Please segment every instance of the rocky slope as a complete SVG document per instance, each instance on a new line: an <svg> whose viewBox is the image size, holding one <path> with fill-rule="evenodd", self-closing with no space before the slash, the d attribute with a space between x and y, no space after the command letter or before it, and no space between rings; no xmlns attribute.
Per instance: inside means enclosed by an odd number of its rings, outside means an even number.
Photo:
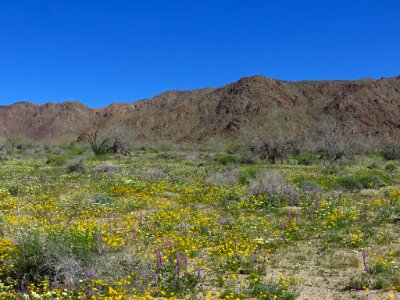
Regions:
<svg viewBox="0 0 400 300"><path fill-rule="evenodd" d="M352 81L313 81L289 82L270 79L260 76L242 78L237 82L218 88L210 88L191 91L172 91L161 94L153 98L128 104L114 104L102 109L91 109L78 102L38 105L28 102L17 103L10 106L0 106L0 137L18 135L33 141L57 141L74 140L82 133L99 128L100 132L143 141L170 140L180 142L201 142L213 137L234 137L239 135L244 127L255 117L262 116L271 109L299 110L298 119L294 121L300 124L306 123L318 128L319 120L325 115L334 116L344 129L351 123L359 136L393 134L400 129L400 77L375 80L367 79Z"/></svg>

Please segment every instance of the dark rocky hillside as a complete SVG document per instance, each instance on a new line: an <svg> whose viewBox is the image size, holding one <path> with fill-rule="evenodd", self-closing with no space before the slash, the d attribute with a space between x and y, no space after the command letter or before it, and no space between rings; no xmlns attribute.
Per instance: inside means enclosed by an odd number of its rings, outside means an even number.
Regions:
<svg viewBox="0 0 400 300"><path fill-rule="evenodd" d="M277 108L302 111L295 122L317 128L320 120L325 115L332 115L344 129L351 123L359 136L376 136L393 134L400 129L400 77L375 80L367 79L352 81L311 81L289 82L270 79L260 76L242 78L237 82L218 88L210 88L191 91L170 91L152 98L128 104L114 104L102 109L91 109L78 102L38 105L28 102L17 103L12 106L0 106L0 137L15 135L34 141L62 141L75 139L81 134L98 127L100 131L145 141L169 140L180 142L201 142L213 137L237 137L246 125L254 118L262 115L269 110Z"/></svg>

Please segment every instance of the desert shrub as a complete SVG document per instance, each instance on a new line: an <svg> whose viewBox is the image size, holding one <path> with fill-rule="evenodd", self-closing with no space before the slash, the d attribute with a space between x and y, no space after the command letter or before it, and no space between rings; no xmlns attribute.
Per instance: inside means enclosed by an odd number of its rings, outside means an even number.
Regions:
<svg viewBox="0 0 400 300"><path fill-rule="evenodd" d="M257 158L251 153L249 152L244 152L240 154L240 163L245 164L251 165L256 163L257 162Z"/></svg>
<svg viewBox="0 0 400 300"><path fill-rule="evenodd" d="M397 169L397 165L393 164L388 164L385 166L385 170L391 173L395 171Z"/></svg>
<svg viewBox="0 0 400 300"><path fill-rule="evenodd" d="M250 167L246 167L240 170L239 175L238 174L239 178L238 179L241 184L246 184L250 182L250 180L255 178L257 174L258 170L259 169L253 166L248 166Z"/></svg>
<svg viewBox="0 0 400 300"><path fill-rule="evenodd" d="M297 205L300 198L298 193L296 189L291 185L276 171L271 171L263 170L258 172L255 178L250 180L249 189L250 193L255 196L267 196L265 206L272 205L272 206L291 205Z"/></svg>
<svg viewBox="0 0 400 300"><path fill-rule="evenodd" d="M170 160L175 160L179 158L179 155L177 153L171 152L162 152L157 155L158 158Z"/></svg>
<svg viewBox="0 0 400 300"><path fill-rule="evenodd" d="M340 167L338 165L334 164L330 164L321 169L321 173L325 175L331 175L338 174L340 170Z"/></svg>
<svg viewBox="0 0 400 300"><path fill-rule="evenodd" d="M113 173L118 172L122 170L122 167L118 165L116 165L110 162L106 162L104 163L91 169L91 172L96 174L101 173Z"/></svg>
<svg viewBox="0 0 400 300"><path fill-rule="evenodd" d="M237 155L232 154L220 153L215 156L215 160L220 164L225 165L231 164L235 164L239 162L239 156Z"/></svg>
<svg viewBox="0 0 400 300"><path fill-rule="evenodd" d="M386 148L382 150L382 155L384 159L389 160L395 160L400 159L400 149L396 147L386 147Z"/></svg>
<svg viewBox="0 0 400 300"><path fill-rule="evenodd" d="M96 156L104 155L104 154L108 153L108 149L110 148L111 140L108 136L99 140L98 133L98 129L92 134L86 134L85 138L88 143L90 148Z"/></svg>
<svg viewBox="0 0 400 300"><path fill-rule="evenodd" d="M0 153L0 164L1 164L5 163L8 159L8 156L4 154Z"/></svg>
<svg viewBox="0 0 400 300"><path fill-rule="evenodd" d="M159 142L156 146L159 151L164 152L172 151L176 148L174 143L170 141L164 140L166 141L163 141Z"/></svg>
<svg viewBox="0 0 400 300"><path fill-rule="evenodd" d="M312 165L316 163L318 159L317 155L310 153L301 153L303 154L294 155L294 158L297 159L297 163L300 165L304 165L308 166Z"/></svg>
<svg viewBox="0 0 400 300"><path fill-rule="evenodd" d="M237 183L238 181L238 174L239 174L238 170L225 170L225 171L213 173L206 179L206 183L213 184L221 184L232 185Z"/></svg>
<svg viewBox="0 0 400 300"><path fill-rule="evenodd" d="M345 284L344 290L358 290L373 289L378 290L385 289L389 289L392 287L400 286L400 277L399 273L392 269L387 269L379 264L365 270L360 275L353 275Z"/></svg>
<svg viewBox="0 0 400 300"><path fill-rule="evenodd" d="M238 153L238 152L240 148L240 144L233 142L231 143L229 143L226 147L225 151L230 154L234 154Z"/></svg>
<svg viewBox="0 0 400 300"><path fill-rule="evenodd" d="M85 148L75 147L71 147L68 151L68 155L73 156L78 156L83 154L87 151L86 150Z"/></svg>
<svg viewBox="0 0 400 300"><path fill-rule="evenodd" d="M134 288L136 291L142 292L146 288L146 284L151 280L153 272L152 269L152 265L150 261L137 253L135 246L131 246L117 252L111 251L104 251L101 255L97 255L92 259L91 268L96 271L96 276L107 282L111 282L115 281L115 278L122 278L128 274L135 273L130 283L130 289Z"/></svg>
<svg viewBox="0 0 400 300"><path fill-rule="evenodd" d="M264 114L254 119L248 124L247 128L243 128L242 133L243 146L255 155L262 159L268 160L271 164L275 164L279 160L284 159L289 155L294 153L297 151L301 133L304 129L297 121L301 112L298 110L290 110L274 107L270 107Z"/></svg>
<svg viewBox="0 0 400 300"><path fill-rule="evenodd" d="M95 237L88 233L74 232L66 232L62 235L54 233L41 233L34 231L28 231L17 238L15 242L17 253L13 260L14 266L13 272L20 277L21 275L32 280L39 280L40 278L58 276L62 278L77 279L90 264L91 257L97 248L94 246L96 243Z"/></svg>
<svg viewBox="0 0 400 300"><path fill-rule="evenodd" d="M300 180L297 184L301 189L309 191L321 191L321 187L320 184L315 181L311 179L302 179L304 180Z"/></svg>
<svg viewBox="0 0 400 300"><path fill-rule="evenodd" d="M260 279L256 278L251 280L249 285L250 293L253 297L257 297L257 299L276 299L293 300L297 298L298 293L295 287L296 282L289 282L292 280L284 280L276 279L278 280L270 279ZM291 285L288 287L288 283Z"/></svg>
<svg viewBox="0 0 400 300"><path fill-rule="evenodd" d="M363 187L363 185L357 178L349 176L345 176L338 179L336 183L337 183L338 187L341 187L345 189L350 191L354 191L361 190Z"/></svg>
<svg viewBox="0 0 400 300"><path fill-rule="evenodd" d="M53 156L47 159L46 163L49 164L59 166L65 165L67 161L67 158L65 156L61 155L56 155L58 156Z"/></svg>
<svg viewBox="0 0 400 300"><path fill-rule="evenodd" d="M366 188L374 188L386 186L386 183L380 176L376 175L368 175L360 178L360 181L363 187Z"/></svg>
<svg viewBox="0 0 400 300"><path fill-rule="evenodd" d="M376 169L378 168L378 164L377 166L376 162L374 162L370 164L366 167L371 170Z"/></svg>
<svg viewBox="0 0 400 300"><path fill-rule="evenodd" d="M319 137L318 139L322 138L322 143L319 150L317 151L320 155L321 158L325 158L331 163L339 161L347 156L351 155L355 147L352 137L344 132L344 128L340 126L336 119L332 116L326 115L321 118L319 129L317 133Z"/></svg>
<svg viewBox="0 0 400 300"><path fill-rule="evenodd" d="M22 189L20 185L16 184L13 185L8 188L8 190L9 194L13 196L18 196L22 191Z"/></svg>
<svg viewBox="0 0 400 300"><path fill-rule="evenodd" d="M68 165L67 168L67 172L72 173L85 173L85 168L82 162L80 160L79 162L75 162Z"/></svg>
<svg viewBox="0 0 400 300"><path fill-rule="evenodd" d="M189 162L194 162L198 160L199 158L199 157L198 153L194 152L193 153L187 154L184 159Z"/></svg>
<svg viewBox="0 0 400 300"><path fill-rule="evenodd" d="M94 197L94 201L97 205L98 204L104 205L113 203L114 199L109 196L105 194L99 194Z"/></svg>
<svg viewBox="0 0 400 300"><path fill-rule="evenodd" d="M6 274L0 274L0 278L6 279L9 275L17 279L18 286L23 287L26 283L35 282L39 282L45 278L57 278L58 284L64 286L67 279L69 285L80 285L82 281L87 279L89 272L104 282L113 282L115 279L134 273L130 285L134 288L140 291L145 288L151 277L151 271L152 265L148 260L141 256L137 255L133 246L120 251L114 251L110 249L104 249L100 250L101 241L96 231L78 232L67 231L62 234L51 232L47 233L32 231L28 231L15 239L16 253L12 258L13 270Z"/></svg>
<svg viewBox="0 0 400 300"><path fill-rule="evenodd" d="M168 178L169 176L168 172L162 169L156 168L150 168L152 169L147 169L140 172L139 176L149 180L156 180Z"/></svg>

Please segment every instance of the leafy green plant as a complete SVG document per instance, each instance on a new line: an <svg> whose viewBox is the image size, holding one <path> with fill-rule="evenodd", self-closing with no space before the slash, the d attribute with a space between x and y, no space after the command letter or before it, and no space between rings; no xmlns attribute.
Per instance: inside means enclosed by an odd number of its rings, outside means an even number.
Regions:
<svg viewBox="0 0 400 300"><path fill-rule="evenodd" d="M364 188L374 188L386 186L386 183L380 176L376 175L369 175L362 177L360 180L361 183Z"/></svg>
<svg viewBox="0 0 400 300"><path fill-rule="evenodd" d="M294 158L297 159L297 163L300 165L303 165L308 166L312 165L316 163L318 158L317 155L310 153L301 153L303 154L294 155Z"/></svg>
<svg viewBox="0 0 400 300"><path fill-rule="evenodd" d="M99 194L94 197L94 202L97 204L101 204L103 205L110 204L114 201L113 200L110 196L103 194Z"/></svg>
<svg viewBox="0 0 400 300"><path fill-rule="evenodd" d="M249 166L242 169L239 173L239 182L242 184L246 184L250 182L250 180L255 178L257 174L258 170L258 168L253 166Z"/></svg>
<svg viewBox="0 0 400 300"><path fill-rule="evenodd" d="M339 173L340 169L340 167L338 165L334 164L330 164L325 167L321 169L321 173L325 175L333 175Z"/></svg>
<svg viewBox="0 0 400 300"><path fill-rule="evenodd" d="M236 155L232 154L220 153L222 154L218 154L215 156L215 160L219 163L223 165L234 164L239 162L239 157Z"/></svg>
<svg viewBox="0 0 400 300"><path fill-rule="evenodd" d="M363 187L363 185L357 178L349 176L345 176L347 177L342 177L337 180L337 184L341 187L345 188L347 190L354 191L361 190Z"/></svg>
<svg viewBox="0 0 400 300"><path fill-rule="evenodd" d="M385 166L385 170L391 173L392 173L397 169L397 165L393 164L388 164Z"/></svg>
<svg viewBox="0 0 400 300"><path fill-rule="evenodd" d="M65 165L67 161L67 158L65 156L61 155L56 155L58 156L53 156L49 158L48 158L46 163L49 164L59 166Z"/></svg>

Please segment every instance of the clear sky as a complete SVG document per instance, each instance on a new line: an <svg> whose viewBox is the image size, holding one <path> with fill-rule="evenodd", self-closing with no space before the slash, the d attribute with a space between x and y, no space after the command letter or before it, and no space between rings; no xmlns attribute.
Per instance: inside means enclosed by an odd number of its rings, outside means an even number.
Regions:
<svg viewBox="0 0 400 300"><path fill-rule="evenodd" d="M164 1L106 0L62 0L5 0L0 2L0 104L8 104L19 101L32 101L38 103L78 100L92 107L100 107L115 102L128 102L151 97L163 91L217 87L237 80L245 76L258 75L287 80L320 79L353 79L365 77L380 78L400 75L400 0L394 0L291 0L240 0Z"/></svg>

